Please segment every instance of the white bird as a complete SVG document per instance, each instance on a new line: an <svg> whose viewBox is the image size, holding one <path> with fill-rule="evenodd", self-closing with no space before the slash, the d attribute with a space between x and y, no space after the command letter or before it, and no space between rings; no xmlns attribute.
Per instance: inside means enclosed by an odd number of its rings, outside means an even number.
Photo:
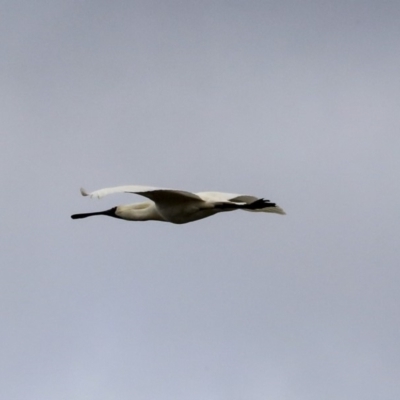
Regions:
<svg viewBox="0 0 400 400"><path fill-rule="evenodd" d="M100 198L113 193L131 193L143 196L151 200L144 202L118 206L104 211L71 215L71 219L78 219L98 215L104 215L126 220L135 221L146 221L150 220L163 221L178 224L182 224L205 218L221 212L237 210L242 210L256 212L264 212L275 213L285 215L283 209L267 200L253 196L215 192L210 192L192 193L187 191L141 186L120 186L116 187L101 189L90 193L81 188L81 195L93 198Z"/></svg>

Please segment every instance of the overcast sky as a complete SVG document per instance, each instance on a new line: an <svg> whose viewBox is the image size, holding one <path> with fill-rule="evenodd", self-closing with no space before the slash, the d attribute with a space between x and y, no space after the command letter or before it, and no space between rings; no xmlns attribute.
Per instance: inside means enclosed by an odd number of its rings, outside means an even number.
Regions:
<svg viewBox="0 0 400 400"><path fill-rule="evenodd" d="M400 185L400 3L396 1L46 1L2 1L0 84L1 206L0 261L0 398L6 400L393 400L400 399L400 229L399 225ZM91 190L126 184L149 185L196 191L222 191L255 195L275 201L288 212L286 216L238 212L226 213L182 226L156 222L129 222L103 217L72 221L70 214L101 210L119 204L143 200L138 196L116 195L98 201L80 197L79 187Z"/></svg>

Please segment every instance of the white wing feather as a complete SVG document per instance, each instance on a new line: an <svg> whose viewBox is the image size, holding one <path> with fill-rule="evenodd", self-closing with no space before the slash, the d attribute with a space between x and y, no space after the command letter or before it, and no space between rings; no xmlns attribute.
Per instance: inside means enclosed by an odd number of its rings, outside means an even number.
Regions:
<svg viewBox="0 0 400 400"><path fill-rule="evenodd" d="M91 198L101 198L108 195L118 193L124 193L128 192L132 193L145 192L157 190L162 189L160 188L145 186L140 186L129 185L125 186L121 186L101 189L89 193L85 189L81 188L80 191L83 196L88 196Z"/></svg>
<svg viewBox="0 0 400 400"><path fill-rule="evenodd" d="M110 194L121 193L137 194L145 197L158 203L178 203L198 201L203 201L198 195L187 191L167 189L145 186L128 185L126 186L121 186L101 189L90 193L85 190L86 189L81 188L81 194L84 196L88 196L91 198L101 198Z"/></svg>
<svg viewBox="0 0 400 400"><path fill-rule="evenodd" d="M209 201L217 201L232 202L242 204L250 203L259 199L258 197L244 195L228 193L220 192L202 192L198 193L195 193L204 200Z"/></svg>

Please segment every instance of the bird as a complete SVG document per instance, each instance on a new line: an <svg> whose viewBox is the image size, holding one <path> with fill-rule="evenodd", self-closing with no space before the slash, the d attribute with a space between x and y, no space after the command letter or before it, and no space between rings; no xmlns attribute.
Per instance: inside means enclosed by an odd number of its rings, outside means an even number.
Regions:
<svg viewBox="0 0 400 400"><path fill-rule="evenodd" d="M216 192L207 192L193 193L188 191L168 189L145 186L120 186L101 189L89 193L83 188L80 189L82 195L92 198L101 198L108 195L116 193L123 193L136 194L145 197L148 201L132 204L120 205L104 211L77 214L71 215L72 220L101 215L107 216L130 221L162 221L177 224L183 224L209 217L218 213L239 210L254 212L265 212L286 215L285 211L276 204L264 199L248 195L244 195Z"/></svg>

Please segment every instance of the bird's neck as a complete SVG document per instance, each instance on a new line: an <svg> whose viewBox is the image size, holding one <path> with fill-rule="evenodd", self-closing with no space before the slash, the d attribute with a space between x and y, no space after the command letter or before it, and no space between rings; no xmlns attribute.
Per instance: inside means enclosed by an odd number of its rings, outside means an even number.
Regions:
<svg viewBox="0 0 400 400"><path fill-rule="evenodd" d="M115 211L116 216L122 219L136 221L146 221L151 220L164 221L165 219L159 214L155 205L153 202L145 202L141 203L137 203L126 205L122 205L117 207Z"/></svg>

